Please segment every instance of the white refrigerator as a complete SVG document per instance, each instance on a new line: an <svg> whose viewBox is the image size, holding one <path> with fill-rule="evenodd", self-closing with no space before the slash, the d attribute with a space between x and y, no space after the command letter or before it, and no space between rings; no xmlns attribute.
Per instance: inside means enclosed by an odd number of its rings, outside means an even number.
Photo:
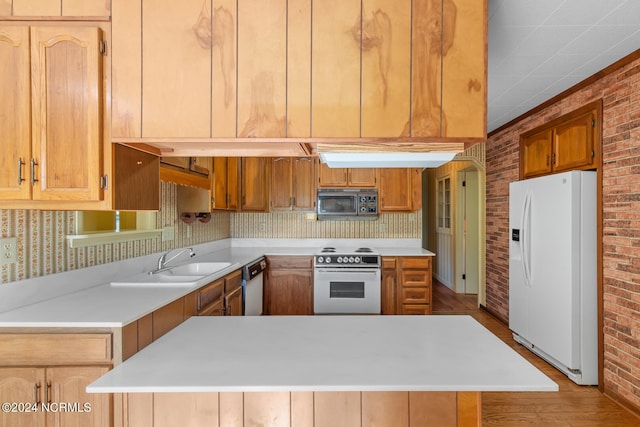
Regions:
<svg viewBox="0 0 640 427"><path fill-rule="evenodd" d="M596 189L596 171L573 171L510 183L509 196L509 326L516 341L522 344L560 370L576 383L586 385L597 385L597 348Z"/></svg>

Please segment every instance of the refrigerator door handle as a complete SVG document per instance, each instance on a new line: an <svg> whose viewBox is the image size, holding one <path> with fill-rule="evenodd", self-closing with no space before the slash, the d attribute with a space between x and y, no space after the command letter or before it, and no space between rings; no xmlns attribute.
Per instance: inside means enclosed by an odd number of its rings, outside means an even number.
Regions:
<svg viewBox="0 0 640 427"><path fill-rule="evenodd" d="M521 222L522 234L521 238L522 242L522 255L525 285L531 288L531 275L529 239L531 235L530 230L531 206L532 198L529 190L525 195L524 205L522 212L522 220Z"/></svg>

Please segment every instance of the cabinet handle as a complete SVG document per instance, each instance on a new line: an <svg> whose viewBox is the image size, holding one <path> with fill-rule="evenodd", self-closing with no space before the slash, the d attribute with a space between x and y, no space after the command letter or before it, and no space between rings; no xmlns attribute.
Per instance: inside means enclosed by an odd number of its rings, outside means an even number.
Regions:
<svg viewBox="0 0 640 427"><path fill-rule="evenodd" d="M26 180L22 177L22 173L23 167L25 164L22 159L23 158L19 157L18 162L18 178L17 183L18 181L18 185L22 185L20 184Z"/></svg>
<svg viewBox="0 0 640 427"><path fill-rule="evenodd" d="M35 178L35 166L39 165L38 164L35 159L36 158L31 158L30 162L31 170L31 177L30 181L32 186L35 186L35 183L39 181Z"/></svg>
<svg viewBox="0 0 640 427"><path fill-rule="evenodd" d="M549 156L547 153L546 158L546 166L549 166Z"/></svg>
<svg viewBox="0 0 640 427"><path fill-rule="evenodd" d="M50 391L51 389L51 382L49 381L47 381L45 391L45 399L47 403L50 403L51 401Z"/></svg>
<svg viewBox="0 0 640 427"><path fill-rule="evenodd" d="M40 383L39 382L34 384L34 402L37 403L41 403L39 394L40 395L39 391L41 387Z"/></svg>

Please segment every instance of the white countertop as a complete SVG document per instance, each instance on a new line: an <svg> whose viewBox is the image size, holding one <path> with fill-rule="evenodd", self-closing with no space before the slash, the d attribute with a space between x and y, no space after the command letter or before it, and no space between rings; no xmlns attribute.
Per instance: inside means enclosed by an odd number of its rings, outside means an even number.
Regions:
<svg viewBox="0 0 640 427"><path fill-rule="evenodd" d="M470 316L263 316L259 317L192 317L88 386L86 391L98 393L159 392L377 391L558 391L558 386L541 372Z"/></svg>
<svg viewBox="0 0 640 427"><path fill-rule="evenodd" d="M293 240L289 239L259 240L242 239L232 242L231 246L223 247L218 243L211 245L213 251L197 250L198 256L185 262L230 262L230 266L214 274L204 277L191 286L150 286L142 284L138 286L111 286L110 283L154 268L158 256L154 255L38 278L32 281L39 283L39 287L25 292L24 285L16 283L0 286L0 291L9 291L13 289L24 294L17 300L25 302L43 292L51 292L45 299L28 304L17 304L15 308L0 312L0 327L122 327L216 279L236 270L263 256L276 255L290 256L295 255L313 255L322 244L314 239ZM431 256L434 254L419 247L402 247L399 240L396 247L377 247L381 255L414 256ZM54 285L67 286L72 290L55 294L48 289ZM367 241L355 241L345 239L350 245L370 243ZM70 281L86 281L88 285L64 283ZM124 272L119 273L118 265L125 265Z"/></svg>

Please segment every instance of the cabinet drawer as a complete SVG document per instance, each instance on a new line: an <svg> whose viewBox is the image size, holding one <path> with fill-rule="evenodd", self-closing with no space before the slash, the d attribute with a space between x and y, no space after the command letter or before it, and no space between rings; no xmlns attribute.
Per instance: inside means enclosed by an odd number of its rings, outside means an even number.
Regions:
<svg viewBox="0 0 640 427"><path fill-rule="evenodd" d="M427 315L431 314L430 305L426 304L403 304L401 309L402 313L399 314L406 315Z"/></svg>
<svg viewBox="0 0 640 427"><path fill-rule="evenodd" d="M226 293L230 292L241 287L242 283L242 273L241 269L231 273L224 278L225 282L224 288Z"/></svg>
<svg viewBox="0 0 640 427"><path fill-rule="evenodd" d="M199 312L205 307L222 297L224 289L224 279L219 279L204 287L197 291L197 299L196 310Z"/></svg>
<svg viewBox="0 0 640 427"><path fill-rule="evenodd" d="M382 257L381 261L382 263L382 269L396 269L397 260L396 258L386 257Z"/></svg>
<svg viewBox="0 0 640 427"><path fill-rule="evenodd" d="M313 262L313 257L307 256L278 256L274 257L267 257L268 268L273 269L311 269Z"/></svg>
<svg viewBox="0 0 640 427"><path fill-rule="evenodd" d="M402 269L430 269L430 257L402 257L401 260Z"/></svg>
<svg viewBox="0 0 640 427"><path fill-rule="evenodd" d="M223 316L223 311L224 299L220 298L207 306L203 307L203 309L198 312L198 316Z"/></svg>
<svg viewBox="0 0 640 427"><path fill-rule="evenodd" d="M429 287L430 283L430 272L414 271L402 271L402 287Z"/></svg>
<svg viewBox="0 0 640 427"><path fill-rule="evenodd" d="M401 301L403 304L412 303L428 304L430 301L430 288L426 287L415 287L411 288L403 288L401 292Z"/></svg>
<svg viewBox="0 0 640 427"><path fill-rule="evenodd" d="M0 339L0 360L4 365L6 361L12 361L10 365L36 365L45 364L49 365L110 363L112 359L112 339L111 334L1 334Z"/></svg>

